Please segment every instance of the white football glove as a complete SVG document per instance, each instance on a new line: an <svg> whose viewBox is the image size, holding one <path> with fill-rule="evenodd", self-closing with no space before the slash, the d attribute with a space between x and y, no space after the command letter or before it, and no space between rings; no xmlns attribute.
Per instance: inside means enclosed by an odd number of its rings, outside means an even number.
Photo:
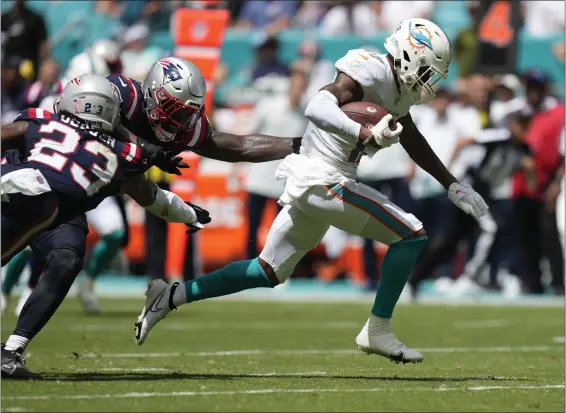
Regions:
<svg viewBox="0 0 566 413"><path fill-rule="evenodd" d="M399 138L402 131L403 127L400 123L396 122L396 129L390 130L389 123L393 118L392 114L388 114L381 119L374 127L370 129L373 137L377 144L381 146L381 148L386 148L390 146L399 142ZM364 144L367 144L368 139Z"/></svg>
<svg viewBox="0 0 566 413"><path fill-rule="evenodd" d="M478 219L485 215L489 208L481 196L469 186L464 185L457 183L452 183L448 190L448 196L451 201L464 212L473 216Z"/></svg>

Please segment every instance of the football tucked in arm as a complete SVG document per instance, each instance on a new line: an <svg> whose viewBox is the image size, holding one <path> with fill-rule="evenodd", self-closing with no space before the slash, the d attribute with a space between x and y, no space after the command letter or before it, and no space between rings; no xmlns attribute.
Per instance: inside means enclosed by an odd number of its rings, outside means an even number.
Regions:
<svg viewBox="0 0 566 413"><path fill-rule="evenodd" d="M364 127L370 129L378 123L382 118L388 114L388 111L382 107L374 103L368 102L353 102L342 106L341 109L349 118L356 122L361 124ZM369 144L377 148L380 146L372 139ZM392 120L389 124L390 128L395 128L396 121Z"/></svg>

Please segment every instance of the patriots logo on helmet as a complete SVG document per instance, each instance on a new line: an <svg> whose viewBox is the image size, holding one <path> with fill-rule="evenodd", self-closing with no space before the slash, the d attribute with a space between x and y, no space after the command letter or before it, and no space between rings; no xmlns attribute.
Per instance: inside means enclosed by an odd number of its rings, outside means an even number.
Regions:
<svg viewBox="0 0 566 413"><path fill-rule="evenodd" d="M74 85L80 86L80 78L75 78L71 80L70 83Z"/></svg>
<svg viewBox="0 0 566 413"><path fill-rule="evenodd" d="M176 81L182 78L180 71L176 64L172 62L164 59L158 61L158 64L162 67L164 78L163 84L166 84L172 81Z"/></svg>

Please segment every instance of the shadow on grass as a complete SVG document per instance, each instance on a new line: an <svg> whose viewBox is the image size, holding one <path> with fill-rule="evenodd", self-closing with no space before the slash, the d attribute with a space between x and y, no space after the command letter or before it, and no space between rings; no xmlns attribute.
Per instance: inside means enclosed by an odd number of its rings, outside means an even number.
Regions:
<svg viewBox="0 0 566 413"><path fill-rule="evenodd" d="M52 373L42 374L44 381L78 382L145 381L180 380L238 380L247 379L258 380L269 379L322 380L326 379L345 380L390 381L423 382L460 382L483 381L529 381L525 378L515 378L491 376L447 377L414 377L392 376L352 375L335 375L307 374L301 375L279 374L194 374L178 372L166 373L114 372L110 373L100 372L82 372L78 373Z"/></svg>

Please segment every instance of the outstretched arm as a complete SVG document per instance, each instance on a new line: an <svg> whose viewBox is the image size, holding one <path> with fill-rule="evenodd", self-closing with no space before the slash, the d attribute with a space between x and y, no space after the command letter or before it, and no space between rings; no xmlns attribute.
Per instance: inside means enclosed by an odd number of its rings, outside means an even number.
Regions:
<svg viewBox="0 0 566 413"><path fill-rule="evenodd" d="M4 143L7 141L20 139L24 137L27 131L28 127L28 121L18 121L13 123L8 124L1 127L1 133L0 137L2 142Z"/></svg>
<svg viewBox="0 0 566 413"><path fill-rule="evenodd" d="M234 163L235 162L253 162L251 163L263 162L281 159L294 152L297 152L300 147L301 138L282 138L274 136L255 134L245 135L243 136L215 131L212 134L211 139L207 139L202 146L193 150L198 154L213 159Z"/></svg>
<svg viewBox="0 0 566 413"><path fill-rule="evenodd" d="M418 130L412 119L411 115L410 114L398 120L403 126L403 131L400 138L400 143L415 163L432 176L447 189L449 188L452 183L457 183L457 180L448 170L432 149L422 134Z"/></svg>
<svg viewBox="0 0 566 413"><path fill-rule="evenodd" d="M205 224L211 221L207 211L195 205L184 201L176 195L160 188L154 183L147 181L142 173L131 177L122 185L121 193L128 195L149 212L169 222L179 222L187 224L192 233L203 227L201 224Z"/></svg>

